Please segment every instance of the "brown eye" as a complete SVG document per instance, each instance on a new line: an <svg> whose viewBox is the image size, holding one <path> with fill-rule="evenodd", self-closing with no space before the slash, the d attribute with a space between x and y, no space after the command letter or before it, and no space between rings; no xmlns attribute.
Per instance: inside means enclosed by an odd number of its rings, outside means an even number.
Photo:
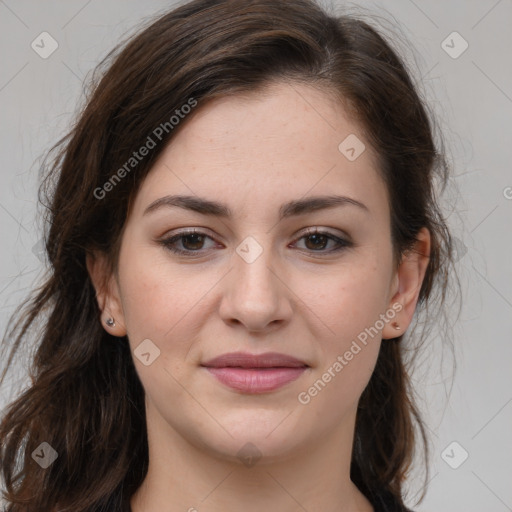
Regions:
<svg viewBox="0 0 512 512"><path fill-rule="evenodd" d="M327 254L339 251L352 246L352 243L346 240L340 238L326 231L312 230L314 231L309 231L297 240L306 239L305 243L306 249L312 252L318 252ZM328 250L324 250L330 242L334 243L335 248Z"/></svg>
<svg viewBox="0 0 512 512"><path fill-rule="evenodd" d="M184 247L189 250L196 250L201 249L204 242L204 236L200 234L196 233L184 235L180 237L182 239L182 243Z"/></svg>
<svg viewBox="0 0 512 512"><path fill-rule="evenodd" d="M211 237L201 232L193 230L193 231L182 232L171 237L161 240L161 244L167 249L174 253L184 255L192 256L196 253L200 254L204 249L205 240L208 239L213 240ZM182 249L176 246L181 242Z"/></svg>
<svg viewBox="0 0 512 512"><path fill-rule="evenodd" d="M308 241L312 241L312 242L309 246L307 242L306 241L306 246L310 249L314 250L317 249L324 249L328 243L330 239L330 238L325 235L319 234L313 234L308 236L304 238Z"/></svg>

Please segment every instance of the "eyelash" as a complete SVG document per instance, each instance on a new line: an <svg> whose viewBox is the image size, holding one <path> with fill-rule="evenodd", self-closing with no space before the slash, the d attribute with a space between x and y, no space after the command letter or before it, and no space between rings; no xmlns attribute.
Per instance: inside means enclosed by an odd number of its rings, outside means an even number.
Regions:
<svg viewBox="0 0 512 512"><path fill-rule="evenodd" d="M181 232L171 237L160 240L160 242L165 248L173 253L180 255L192 257L192 253L200 253L202 250L186 250L178 249L173 245L179 240L191 235L198 235L202 237L213 239L205 233L194 229ZM338 244L338 247L329 251L319 251L309 250L313 253L318 253L321 255L326 255L342 251L353 246L353 243L347 240L335 236L330 232L319 230L315 228L310 228L307 232L303 233L296 241L316 235L324 236Z"/></svg>

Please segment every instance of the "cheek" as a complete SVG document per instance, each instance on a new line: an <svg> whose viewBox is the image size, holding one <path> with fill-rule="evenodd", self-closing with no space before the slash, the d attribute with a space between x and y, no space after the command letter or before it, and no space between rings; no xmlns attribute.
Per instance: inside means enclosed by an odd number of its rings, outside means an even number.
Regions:
<svg viewBox="0 0 512 512"><path fill-rule="evenodd" d="M328 273L320 279L316 276L311 279L302 280L298 294L304 302L317 316L323 325L322 333L324 338L335 340L348 340L357 336L361 331L375 324L386 305L389 277L385 265L377 265L373 258L360 258L357 263L351 262Z"/></svg>
<svg viewBox="0 0 512 512"><path fill-rule="evenodd" d="M185 362L191 357L191 350L201 338L205 321L212 313L209 300L213 295L206 292L215 288L223 274L212 269L201 271L193 264L180 266L170 261L164 251L160 252L152 248L136 251L127 247L120 268L121 291L123 298L123 309L128 337L132 352L137 355L136 350L143 340L149 339L158 347L159 353L158 359L148 367L141 365L135 360L141 378L147 387L155 377L155 368L165 367L175 378L182 378L186 372ZM163 378L169 378L166 373Z"/></svg>
<svg viewBox="0 0 512 512"><path fill-rule="evenodd" d="M172 330L179 320L199 302L203 292L187 273L186 268L182 269L170 262L164 251L149 246L138 250L131 246L128 240L120 257L120 276L124 315L128 332L148 337L150 333L161 340L165 333Z"/></svg>
<svg viewBox="0 0 512 512"><path fill-rule="evenodd" d="M375 298L377 294L367 293L369 286L363 286L356 280L348 282L331 283L328 294L322 299L323 307L318 307L319 315L328 329L324 327L321 335L316 338L319 354L319 365L300 391L304 394L298 396L300 404L311 403L314 411L320 411L333 421L339 422L347 412L355 407L374 370L381 344L381 332L374 327L381 311L382 302Z"/></svg>
<svg viewBox="0 0 512 512"><path fill-rule="evenodd" d="M156 403L166 403L170 394L176 398L182 396L183 390L179 384L186 376L185 362L191 348L197 339L199 326L194 320L201 312L201 299L204 293L198 282L194 283L187 275L180 272L166 260L155 258L155 254L127 250L120 273L123 301L123 309L129 342L139 377L148 396L153 398ZM151 362L148 366L137 355L150 351ZM148 344L146 340L151 340L152 344ZM149 348L142 351L143 346Z"/></svg>
<svg viewBox="0 0 512 512"><path fill-rule="evenodd" d="M324 394L324 399L351 402L360 395L369 380L377 359L380 347L382 326L379 320L387 305L385 301L387 291L388 275L385 265L377 265L374 258L360 258L358 263L345 268L340 267L339 271L319 281L315 279L316 287L304 286L300 294L305 297L304 302L316 315L319 321L318 347L321 353L322 366L318 369L318 373L312 381L320 377L330 390ZM323 383L318 383L317 387L322 387Z"/></svg>

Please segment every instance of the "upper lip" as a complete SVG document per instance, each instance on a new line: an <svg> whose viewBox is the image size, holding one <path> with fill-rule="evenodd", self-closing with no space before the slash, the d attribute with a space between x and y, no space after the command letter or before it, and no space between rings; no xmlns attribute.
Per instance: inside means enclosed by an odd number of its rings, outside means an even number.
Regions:
<svg viewBox="0 0 512 512"><path fill-rule="evenodd" d="M201 364L201 366L210 367L231 367L254 368L289 367L308 367L306 363L294 357L284 354L273 352L268 352L260 354L254 354L243 352L233 352L224 354L209 360Z"/></svg>

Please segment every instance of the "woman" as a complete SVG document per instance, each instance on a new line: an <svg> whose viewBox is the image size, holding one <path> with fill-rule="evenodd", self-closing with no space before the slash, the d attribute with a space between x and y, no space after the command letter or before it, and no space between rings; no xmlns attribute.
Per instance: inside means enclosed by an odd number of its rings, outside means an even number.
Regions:
<svg viewBox="0 0 512 512"><path fill-rule="evenodd" d="M310 0L244 2L195 0L166 13L104 59L110 65L97 83L71 132L55 146L61 148L47 175L49 227L45 245L52 272L6 339L16 339L13 351L28 337L29 329L45 316L31 372L32 384L7 410L0 426L1 465L8 511L175 511L262 510L405 511L403 488L414 451L416 423L427 451L424 427L415 406L404 358L411 341L402 339L417 313L446 290L451 254L450 236L436 202L434 178L447 179L442 153L436 148L428 113L399 57L373 27L351 16L332 17Z"/></svg>

